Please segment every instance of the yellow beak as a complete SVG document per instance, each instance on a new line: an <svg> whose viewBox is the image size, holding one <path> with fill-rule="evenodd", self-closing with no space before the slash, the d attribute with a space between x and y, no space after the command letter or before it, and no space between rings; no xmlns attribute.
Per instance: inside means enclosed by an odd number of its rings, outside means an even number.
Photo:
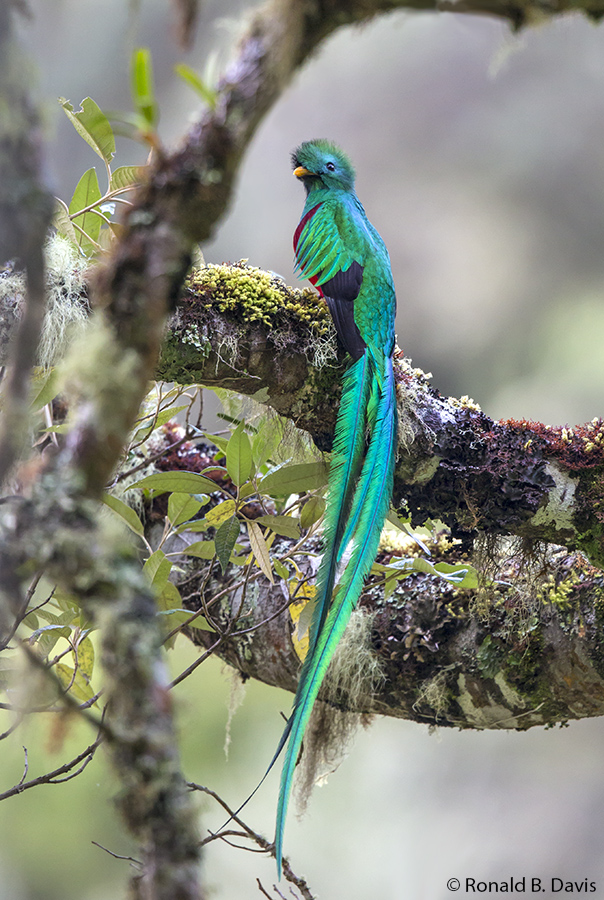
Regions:
<svg viewBox="0 0 604 900"><path fill-rule="evenodd" d="M303 166L298 166L293 173L297 178L302 178L305 176L313 174Z"/></svg>

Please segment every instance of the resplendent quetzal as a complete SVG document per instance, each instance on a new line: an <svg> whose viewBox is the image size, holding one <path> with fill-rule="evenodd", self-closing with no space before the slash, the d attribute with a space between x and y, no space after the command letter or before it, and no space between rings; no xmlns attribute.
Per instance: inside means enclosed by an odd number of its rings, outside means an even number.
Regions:
<svg viewBox="0 0 604 900"><path fill-rule="evenodd" d="M284 823L291 791L294 770L310 714L329 664L362 591L363 581L374 561L391 498L397 439L397 412L392 357L395 342L394 323L396 300L388 252L378 232L370 223L354 189L354 171L347 156L334 144L323 139L302 143L292 155L295 176L301 180L307 193L303 214L293 237L297 271L315 285L328 304L340 340L352 360L343 377L342 393L331 458L324 528L324 553L318 575L315 607L310 627L308 653L303 664L291 714L276 755L287 744L283 766L277 814L275 847L278 870L281 874Z"/></svg>

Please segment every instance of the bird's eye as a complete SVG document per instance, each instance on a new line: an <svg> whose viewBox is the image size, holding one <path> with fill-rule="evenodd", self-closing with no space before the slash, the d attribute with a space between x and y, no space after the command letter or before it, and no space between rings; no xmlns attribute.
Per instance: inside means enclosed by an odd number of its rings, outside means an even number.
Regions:
<svg viewBox="0 0 604 900"><path fill-rule="evenodd" d="M327 170L328 170L331 172L335 171L335 164L332 162L327 162L326 165Z"/></svg>

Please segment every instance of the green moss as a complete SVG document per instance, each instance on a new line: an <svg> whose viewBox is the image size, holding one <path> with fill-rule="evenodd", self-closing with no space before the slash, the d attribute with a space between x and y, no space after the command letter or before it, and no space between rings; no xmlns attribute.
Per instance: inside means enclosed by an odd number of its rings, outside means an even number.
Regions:
<svg viewBox="0 0 604 900"><path fill-rule="evenodd" d="M504 649L491 635L487 635L476 653L476 660L478 667L483 675L488 678L493 678L502 667L502 662L504 654Z"/></svg>
<svg viewBox="0 0 604 900"><path fill-rule="evenodd" d="M340 397L341 388L340 384L334 384L334 369L324 365L310 370L307 378L302 386L296 393L296 397L291 406L290 413L293 420L303 417L308 409L316 406L320 399L331 396L334 400Z"/></svg>
<svg viewBox="0 0 604 900"><path fill-rule="evenodd" d="M261 321L269 327L278 325L284 317L293 318L313 331L318 336L326 336L331 329L331 320L325 304L315 290L290 288L276 275L248 265L242 261L232 265L209 265L192 270L185 283L186 290L210 302L220 312L236 312L247 322Z"/></svg>
<svg viewBox="0 0 604 900"><path fill-rule="evenodd" d="M165 381L175 382L179 384L190 384L194 379L194 374L199 367L200 354L205 358L208 352L202 352L193 340L182 340L177 336L168 332L162 346L161 355L157 370L157 376Z"/></svg>
<svg viewBox="0 0 604 900"><path fill-rule="evenodd" d="M542 589L540 598L543 602L551 604L555 606L562 611L568 611L571 607L571 599L574 589L581 582L575 571L571 571L568 577L556 584L553 574L549 575Z"/></svg>
<svg viewBox="0 0 604 900"><path fill-rule="evenodd" d="M579 534L577 540L577 545L581 552L585 554L591 563L599 569L604 570L604 525L594 524L589 531Z"/></svg>
<svg viewBox="0 0 604 900"><path fill-rule="evenodd" d="M588 558L593 565L604 571L604 468L599 465L592 468L582 468L576 500L577 512L575 516L576 529L578 533L577 540L577 546ZM601 449L602 445L601 437L602 431L596 436L591 435L593 447Z"/></svg>

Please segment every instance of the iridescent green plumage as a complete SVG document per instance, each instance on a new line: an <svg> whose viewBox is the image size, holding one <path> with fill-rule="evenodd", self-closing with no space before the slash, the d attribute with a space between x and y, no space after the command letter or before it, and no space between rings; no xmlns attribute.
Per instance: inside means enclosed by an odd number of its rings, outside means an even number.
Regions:
<svg viewBox="0 0 604 900"><path fill-rule="evenodd" d="M303 143L292 156L294 174L303 181L307 194L303 215L293 238L298 270L317 287L328 303L339 337L353 361L345 373L331 461L324 531L325 548L317 583L317 601L310 629L308 653L302 668L292 712L273 761L287 744L281 779L276 828L276 854L279 873L281 869L284 824L290 795L294 769L310 714L331 659L362 590L364 580L374 560L391 498L397 435L396 397L392 362L396 301L388 253L379 234L369 221L354 191L354 171L346 155L331 142L320 140ZM339 572L345 553L348 561Z"/></svg>

